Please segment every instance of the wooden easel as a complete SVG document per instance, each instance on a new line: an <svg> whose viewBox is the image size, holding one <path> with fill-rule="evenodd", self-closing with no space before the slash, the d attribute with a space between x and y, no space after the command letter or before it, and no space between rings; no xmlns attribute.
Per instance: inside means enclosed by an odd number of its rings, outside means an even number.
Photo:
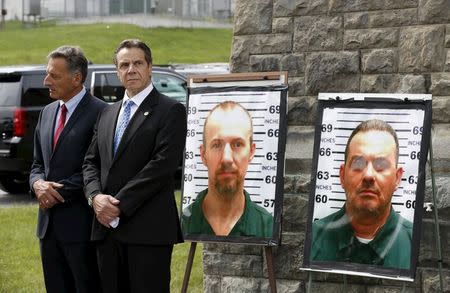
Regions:
<svg viewBox="0 0 450 293"><path fill-rule="evenodd" d="M264 248L266 259L266 263L268 271L269 282L271 293L275 293L277 292L275 275L273 261L273 257L272 246L264 246ZM187 293L187 290L191 272L196 249L197 245L197 242L191 242L189 253L182 285L181 293Z"/></svg>

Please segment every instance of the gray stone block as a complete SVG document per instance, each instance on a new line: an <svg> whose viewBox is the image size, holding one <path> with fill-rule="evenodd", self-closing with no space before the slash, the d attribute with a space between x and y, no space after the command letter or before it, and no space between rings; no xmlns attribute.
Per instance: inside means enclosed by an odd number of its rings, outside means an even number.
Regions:
<svg viewBox="0 0 450 293"><path fill-rule="evenodd" d="M303 262L303 246L285 246L275 247L273 249L274 265L274 269L275 275L277 279L293 279L298 280L306 278L306 272L299 270ZM267 267L268 266L264 266L264 276L267 277L268 276Z"/></svg>
<svg viewBox="0 0 450 293"><path fill-rule="evenodd" d="M328 10L328 0L311 0L309 1L308 10L307 8L308 12L309 15L318 14L326 14Z"/></svg>
<svg viewBox="0 0 450 293"><path fill-rule="evenodd" d="M400 77L395 74L380 74L376 75L363 75L361 79L361 92L374 93L392 93L397 92L399 85Z"/></svg>
<svg viewBox="0 0 450 293"><path fill-rule="evenodd" d="M301 173L310 172L310 171L312 167L312 159L303 159L289 158L291 159L286 159L285 164L285 170L286 174L297 174Z"/></svg>
<svg viewBox="0 0 450 293"><path fill-rule="evenodd" d="M221 287L221 293L233 293L238 292L247 293L260 292L261 281L260 279L252 278L230 277L224 277L222 278Z"/></svg>
<svg viewBox="0 0 450 293"><path fill-rule="evenodd" d="M283 205L283 231L290 232L301 232L305 231L306 227L305 223L307 219L308 213L308 199L301 196L297 196L285 195Z"/></svg>
<svg viewBox="0 0 450 293"><path fill-rule="evenodd" d="M280 69L280 63L281 55L254 55L250 56L250 68L252 72L260 72L275 71L279 71Z"/></svg>
<svg viewBox="0 0 450 293"><path fill-rule="evenodd" d="M216 276L204 274L204 292L213 293L221 293L221 278L220 276Z"/></svg>
<svg viewBox="0 0 450 293"><path fill-rule="evenodd" d="M340 293L344 292L344 285L342 281L342 276L340 277L341 281L342 282L334 283L321 283L313 282L310 293L311 292L317 292L336 293ZM348 293L366 293L365 286L361 285L358 285L348 284L345 292Z"/></svg>
<svg viewBox="0 0 450 293"><path fill-rule="evenodd" d="M419 256L419 260L418 265L426 267L427 266L438 267L438 258L436 242L435 224L434 219L423 219L422 227L422 231ZM448 267L450 264L450 248L448 244L450 240L450 223L445 221L442 216L440 217L439 228L441 244L441 250L443 265L444 267Z"/></svg>
<svg viewBox="0 0 450 293"><path fill-rule="evenodd" d="M289 87L288 92L289 90L289 96L300 96L305 94L305 86L304 77L289 77L288 80Z"/></svg>
<svg viewBox="0 0 450 293"><path fill-rule="evenodd" d="M266 34L264 35L258 35L252 36L252 41L249 45L251 54L271 54L292 53L292 34Z"/></svg>
<svg viewBox="0 0 450 293"><path fill-rule="evenodd" d="M214 243L205 243L204 246L204 251L207 252L219 253L228 254L242 254L260 256L262 255L262 250L260 246L240 244L236 244Z"/></svg>
<svg viewBox="0 0 450 293"><path fill-rule="evenodd" d="M367 12L357 12L355 13L346 13L344 16L344 28L347 29L364 29L369 27L369 13Z"/></svg>
<svg viewBox="0 0 450 293"><path fill-rule="evenodd" d="M405 8L412 8L417 7L418 0L401 0L403 1L395 0L374 1L372 0L351 0L353 1L345 0L331 0L329 4L329 13L346 12L356 11L373 10L385 10Z"/></svg>
<svg viewBox="0 0 450 293"><path fill-rule="evenodd" d="M291 194L295 195L302 194L306 194L306 196L309 194L310 190L311 175L309 174L299 174L297 175L286 175L285 177L284 186L284 190L285 194Z"/></svg>
<svg viewBox="0 0 450 293"><path fill-rule="evenodd" d="M275 33L292 33L294 29L293 22L293 18L291 17L281 17L277 18L274 18L272 24L272 31Z"/></svg>
<svg viewBox="0 0 450 293"><path fill-rule="evenodd" d="M249 70L251 39L251 37L247 36L234 36L232 42L232 50L230 60L230 72L248 72Z"/></svg>
<svg viewBox="0 0 450 293"><path fill-rule="evenodd" d="M401 77L400 76L399 86L397 92L400 93L425 93L427 92L426 87L426 81L424 76L422 75L406 75Z"/></svg>
<svg viewBox="0 0 450 293"><path fill-rule="evenodd" d="M303 282L299 281L286 280L282 279L278 279L276 280L277 292L282 293L304 293L305 291ZM263 279L261 282L261 292L271 292L270 289L269 279Z"/></svg>
<svg viewBox="0 0 450 293"><path fill-rule="evenodd" d="M443 66L445 59L445 52L443 47L445 26L441 25L437 25L435 26L409 27L401 30L399 42L399 72L443 71L444 66Z"/></svg>
<svg viewBox="0 0 450 293"><path fill-rule="evenodd" d="M436 195L437 207L439 211L446 209L450 209L450 177L446 176L439 176L439 174L435 174ZM424 202L432 202L432 187L431 180L429 177L426 182L425 195ZM430 217L433 217L434 213L430 213Z"/></svg>
<svg viewBox="0 0 450 293"><path fill-rule="evenodd" d="M450 49L447 49L446 57L445 66L445 70L446 72L450 72Z"/></svg>
<svg viewBox="0 0 450 293"><path fill-rule="evenodd" d="M263 261L262 256L246 255L223 254L219 253L205 252L203 255L204 273L210 275L232 276L249 277L262 277L262 272Z"/></svg>
<svg viewBox="0 0 450 293"><path fill-rule="evenodd" d="M342 48L343 31L342 26L342 17L340 16L333 17L313 16L303 16L295 19L294 23L295 27L294 38L294 52L331 50L335 49Z"/></svg>
<svg viewBox="0 0 450 293"><path fill-rule="evenodd" d="M431 74L431 84L430 91L433 96L449 96L450 94L450 73L434 73L436 74Z"/></svg>
<svg viewBox="0 0 450 293"><path fill-rule="evenodd" d="M289 126L287 136L286 152L285 154L286 158L312 158L314 141L314 128L310 126Z"/></svg>
<svg viewBox="0 0 450 293"><path fill-rule="evenodd" d="M367 289L367 293L415 293L416 291L414 288L408 287L403 291L402 286L397 287L385 286L368 286Z"/></svg>
<svg viewBox="0 0 450 293"><path fill-rule="evenodd" d="M422 278L423 282L422 287L422 292L429 293L437 293L441 292L448 293L450 292L450 270L446 269L443 270L443 280L444 286L443 291L440 291L440 282L439 275L437 270L433 270L429 269L431 270L424 270L422 273Z"/></svg>
<svg viewBox="0 0 450 293"><path fill-rule="evenodd" d="M396 47L398 38L398 28L378 28L376 29L345 30L344 35L344 48L347 49L381 48L390 47Z"/></svg>
<svg viewBox="0 0 450 293"><path fill-rule="evenodd" d="M390 49L376 49L368 51L362 53L362 73L392 73L396 71L396 66L397 54L396 50Z"/></svg>
<svg viewBox="0 0 450 293"><path fill-rule="evenodd" d="M390 27L405 26L409 26L417 24L417 11L416 7L411 9L393 10L385 11L381 11L373 12L369 13L369 27Z"/></svg>
<svg viewBox="0 0 450 293"><path fill-rule="evenodd" d="M433 115L433 123L450 123L450 96L434 96L432 101Z"/></svg>
<svg viewBox="0 0 450 293"><path fill-rule="evenodd" d="M297 125L314 125L317 113L317 97L306 96L308 97L289 97L288 106L288 125L292 126Z"/></svg>
<svg viewBox="0 0 450 293"><path fill-rule="evenodd" d="M283 56L281 59L281 70L284 71L288 71L288 77L294 76L298 76L304 73L305 71L305 54L290 54Z"/></svg>
<svg viewBox="0 0 450 293"><path fill-rule="evenodd" d="M248 35L255 34L270 33L272 29L272 0L261 0L257 1L236 1L235 9L234 24L234 35Z"/></svg>
<svg viewBox="0 0 450 293"><path fill-rule="evenodd" d="M312 53L306 57L306 93L309 95L315 95L320 92L359 92L359 52L342 51L340 52L330 52Z"/></svg>
<svg viewBox="0 0 450 293"><path fill-rule="evenodd" d="M419 21L422 23L441 23L450 21L450 1L446 0L419 0L418 13Z"/></svg>
<svg viewBox="0 0 450 293"><path fill-rule="evenodd" d="M445 45L448 49L450 46L450 25L447 25L446 28L445 44Z"/></svg>
<svg viewBox="0 0 450 293"><path fill-rule="evenodd" d="M281 17L297 15L301 15L307 13L308 4L309 0L274 0L273 7L273 13L274 17Z"/></svg>
<svg viewBox="0 0 450 293"><path fill-rule="evenodd" d="M438 160L442 158L450 158L450 136L449 125L447 124L437 124L432 126L432 132L433 155L433 156L435 160Z"/></svg>

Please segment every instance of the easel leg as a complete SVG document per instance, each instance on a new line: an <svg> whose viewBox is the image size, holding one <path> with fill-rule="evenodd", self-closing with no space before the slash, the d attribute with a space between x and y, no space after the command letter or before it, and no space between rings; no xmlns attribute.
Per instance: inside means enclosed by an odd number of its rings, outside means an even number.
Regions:
<svg viewBox="0 0 450 293"><path fill-rule="evenodd" d="M348 292L347 287L347 275L343 275L343 291L341 291L345 293Z"/></svg>
<svg viewBox="0 0 450 293"><path fill-rule="evenodd" d="M406 293L406 285L404 281L402 288L402 293Z"/></svg>
<svg viewBox="0 0 450 293"><path fill-rule="evenodd" d="M184 277L181 291L182 293L186 293L187 291L189 281L191 272L197 244L197 242L191 242L190 250L189 251L188 260L186 266L185 273Z"/></svg>
<svg viewBox="0 0 450 293"><path fill-rule="evenodd" d="M277 291L276 287L276 283L274 271L273 262L273 258L272 247L268 246L265 247L265 252L267 264L268 273L269 277L269 284L271 289L271 293L276 293Z"/></svg>
<svg viewBox="0 0 450 293"><path fill-rule="evenodd" d="M442 262L442 255L440 235L439 222L437 204L436 196L435 179L433 167L433 154L432 139L430 139L429 159L431 175L432 183L433 207L434 205L434 214L436 241L437 251L439 276L440 284L440 289L442 293L444 289L443 283Z"/></svg>
<svg viewBox="0 0 450 293"><path fill-rule="evenodd" d="M312 282L312 271L309 272L308 284L306 289L306 293L310 293L311 292Z"/></svg>

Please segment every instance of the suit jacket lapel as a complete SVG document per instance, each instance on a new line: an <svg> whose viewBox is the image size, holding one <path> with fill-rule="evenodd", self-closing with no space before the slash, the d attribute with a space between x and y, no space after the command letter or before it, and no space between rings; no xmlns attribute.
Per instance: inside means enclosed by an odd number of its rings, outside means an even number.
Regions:
<svg viewBox="0 0 450 293"><path fill-rule="evenodd" d="M75 124L76 122L81 116L84 110L84 109L88 103L88 99L92 97L90 95L87 91L86 93L78 104L74 111L67 122L66 123L58 139L55 149L56 150L61 141L63 141L65 137L70 131Z"/></svg>
<svg viewBox="0 0 450 293"><path fill-rule="evenodd" d="M117 152L114 158L115 161L119 157L130 141L136 132L145 120L152 115L152 109L158 102L158 97L157 93L154 88L147 97L146 97L132 117L123 135L118 147Z"/></svg>
<svg viewBox="0 0 450 293"><path fill-rule="evenodd" d="M110 106L110 110L105 113L105 116L104 121L109 122L106 126L105 129L98 129L98 132L100 132L104 133L105 137L105 141L107 146L106 148L107 152L106 157L109 158L110 162L113 160L114 154L113 150L114 142L114 137L119 113L122 106L122 101L119 101ZM111 127L110 123L112 123L114 127ZM102 134L98 133L97 135L99 136Z"/></svg>
<svg viewBox="0 0 450 293"><path fill-rule="evenodd" d="M59 109L59 102L54 102L49 110L49 117L41 117L46 121L42 122L43 127L41 129L42 136L41 141L46 143L45 144L42 151L48 153L48 154L52 154L53 150L53 142L54 132L57 114Z"/></svg>

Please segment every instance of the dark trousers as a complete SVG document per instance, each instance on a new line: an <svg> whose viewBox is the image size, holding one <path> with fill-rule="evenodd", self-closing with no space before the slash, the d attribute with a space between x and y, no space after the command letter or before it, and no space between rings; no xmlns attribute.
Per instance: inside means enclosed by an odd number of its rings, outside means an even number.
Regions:
<svg viewBox="0 0 450 293"><path fill-rule="evenodd" d="M94 243L88 242L65 243L56 239L50 226L46 237L40 241L40 249L43 268L44 278L47 293L76 292L80 293L85 292L99 293L99 283L98 270L96 260Z"/></svg>
<svg viewBox="0 0 450 293"><path fill-rule="evenodd" d="M97 242L97 259L99 266L101 284L103 292L114 293L131 292L135 293L140 292L152 292L159 293L170 292L170 268L173 245L142 245L123 243L114 239L109 235L102 241Z"/></svg>

